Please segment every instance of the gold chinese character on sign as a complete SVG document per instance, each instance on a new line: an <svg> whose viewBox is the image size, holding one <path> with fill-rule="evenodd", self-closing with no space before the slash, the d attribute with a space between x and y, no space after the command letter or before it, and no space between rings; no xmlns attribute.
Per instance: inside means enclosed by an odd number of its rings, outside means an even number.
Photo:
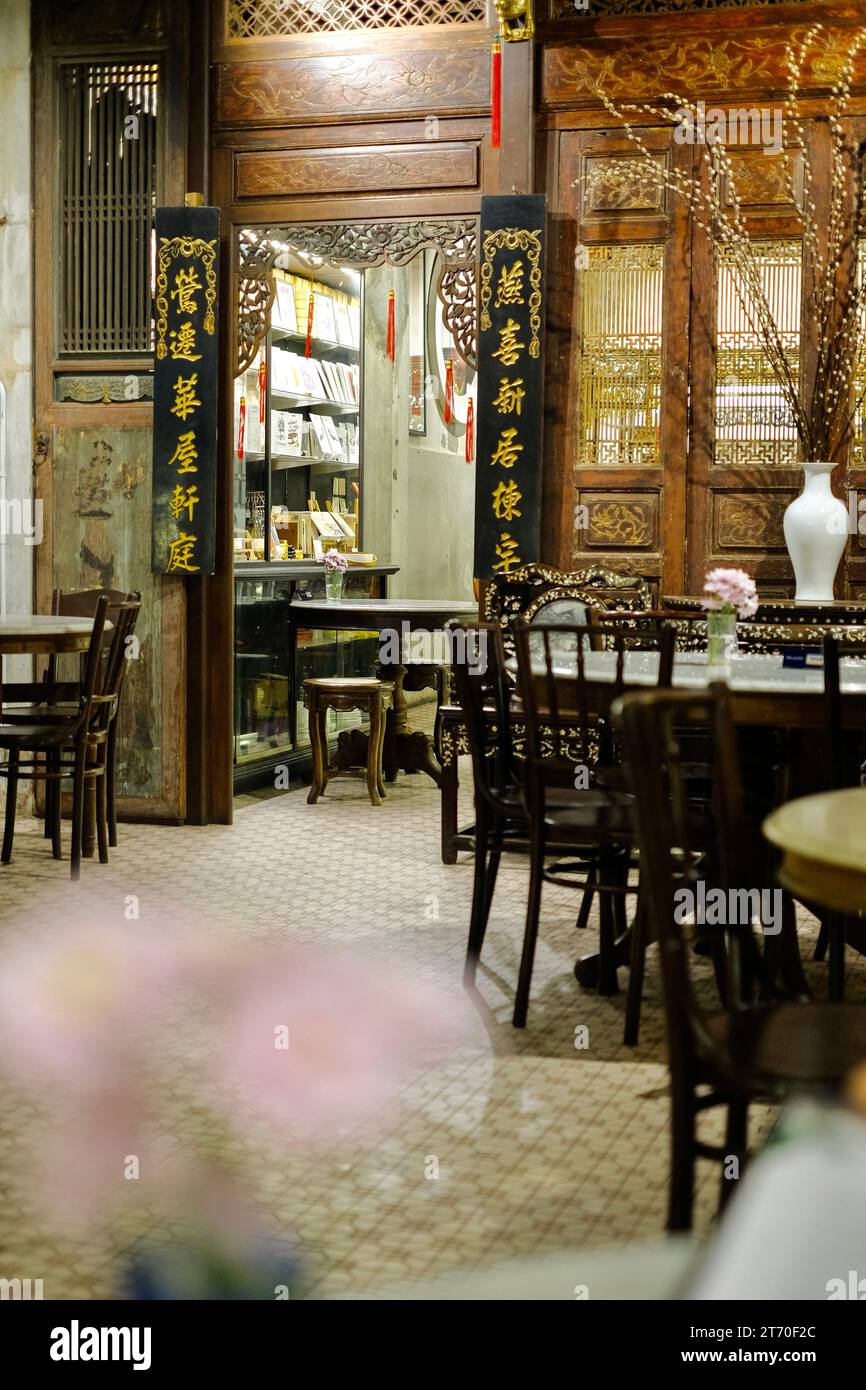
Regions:
<svg viewBox="0 0 866 1390"><path fill-rule="evenodd" d="M171 298L177 300L177 311L184 314L197 313L198 303L194 297L195 293L203 288L198 276L196 266L185 269L179 269L174 282L174 287L171 292Z"/></svg>
<svg viewBox="0 0 866 1390"><path fill-rule="evenodd" d="M519 453L523 451L523 445L515 442L517 431L513 426L502 431L495 451L490 461L492 465L500 464L506 468L511 468L518 461Z"/></svg>
<svg viewBox="0 0 866 1390"><path fill-rule="evenodd" d="M492 356L499 359L506 366L513 366L519 359L521 350L525 347L525 343L519 341L518 336L521 326L515 321L510 316L505 325L499 329L500 345L498 349L493 352Z"/></svg>
<svg viewBox="0 0 866 1390"><path fill-rule="evenodd" d="M507 575L512 568L522 563L518 554L518 542L512 538L508 532L503 532L499 543L495 549L498 562L492 566L494 571L500 570Z"/></svg>
<svg viewBox="0 0 866 1390"><path fill-rule="evenodd" d="M197 573L200 567L192 563L194 556L194 548L197 542L197 537L181 531L177 538L170 543L169 552L169 560L166 573L179 572Z"/></svg>
<svg viewBox="0 0 866 1390"><path fill-rule="evenodd" d="M499 308L504 305L521 305L525 303L523 296L523 281L524 267L522 261L516 261L510 268L503 266L500 275L496 291L495 307Z"/></svg>
<svg viewBox="0 0 866 1390"><path fill-rule="evenodd" d="M202 402L195 396L195 390L198 380L198 374L194 373L188 378L179 377L173 388L175 395L175 402L170 411L184 422Z"/></svg>
<svg viewBox="0 0 866 1390"><path fill-rule="evenodd" d="M194 431L189 431L179 436L178 443L174 454L166 466L172 467L176 462L179 466L178 473L182 474L199 471L194 462L199 458L196 446L196 436Z"/></svg>
<svg viewBox="0 0 866 1390"><path fill-rule="evenodd" d="M514 480L510 478L507 483L500 481L492 495L492 508L497 519L510 522L516 517L521 517L522 513L517 507L522 498L522 494Z"/></svg>
<svg viewBox="0 0 866 1390"><path fill-rule="evenodd" d="M178 521L182 512L187 512L189 521L192 522L194 509L201 499L198 493L196 484L191 484L187 489L178 484L175 488L169 503L169 509L173 517Z"/></svg>
<svg viewBox="0 0 866 1390"><path fill-rule="evenodd" d="M493 399L493 404L501 414L513 413L522 414L522 401L525 396L524 382L523 378L517 378L513 380L503 377L500 381L500 387L498 395Z"/></svg>
<svg viewBox="0 0 866 1390"><path fill-rule="evenodd" d="M196 331L192 322L186 321L180 325L177 330L170 330L169 337L171 341L170 354L173 360L196 361L201 359L201 354L193 353L196 346Z"/></svg>

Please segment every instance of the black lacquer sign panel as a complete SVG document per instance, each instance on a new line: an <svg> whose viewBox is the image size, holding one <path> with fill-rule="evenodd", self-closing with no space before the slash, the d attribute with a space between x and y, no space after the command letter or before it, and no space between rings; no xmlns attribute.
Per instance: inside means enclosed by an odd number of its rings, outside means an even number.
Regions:
<svg viewBox="0 0 866 1390"><path fill-rule="evenodd" d="M175 575L206 575L214 573L218 358L217 307L219 240L219 209L206 207L157 208L156 217L155 367L154 378L152 571Z"/></svg>
<svg viewBox="0 0 866 1390"><path fill-rule="evenodd" d="M477 458L476 470L475 577L488 580L538 559L540 525L544 311L545 199L540 196L486 196L481 203Z"/></svg>

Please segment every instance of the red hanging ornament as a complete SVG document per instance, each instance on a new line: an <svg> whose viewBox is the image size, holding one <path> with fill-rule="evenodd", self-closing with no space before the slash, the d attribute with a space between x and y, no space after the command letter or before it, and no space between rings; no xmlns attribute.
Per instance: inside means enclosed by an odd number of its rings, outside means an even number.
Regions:
<svg viewBox="0 0 866 1390"><path fill-rule="evenodd" d="M494 149L499 149L501 145L502 76L502 55L500 42L498 38L494 41L492 53L491 98L491 144Z"/></svg>
<svg viewBox="0 0 866 1390"><path fill-rule="evenodd" d="M474 455L474 403L473 398L469 396L467 404L467 415L465 439L465 455L466 463L471 465Z"/></svg>
<svg viewBox="0 0 866 1390"><path fill-rule="evenodd" d="M389 291L388 309L387 332L386 354L389 360L394 364L396 357L396 338L395 315L395 292L393 288Z"/></svg>
<svg viewBox="0 0 866 1390"><path fill-rule="evenodd" d="M446 364L445 394L444 421L446 425L450 423L454 417L454 364L452 358L448 358Z"/></svg>
<svg viewBox="0 0 866 1390"><path fill-rule="evenodd" d="M264 406L266 391L266 362L264 356L262 356L259 363L258 384L260 400L262 407Z"/></svg>
<svg viewBox="0 0 866 1390"><path fill-rule="evenodd" d="M245 454L245 432L246 410L246 400L243 395L240 399L239 416L238 439L237 455L239 460L243 461Z"/></svg>
<svg viewBox="0 0 866 1390"><path fill-rule="evenodd" d="M314 321L314 292L311 290L309 297L305 349L305 358L309 359L311 357L312 349L313 325Z"/></svg>

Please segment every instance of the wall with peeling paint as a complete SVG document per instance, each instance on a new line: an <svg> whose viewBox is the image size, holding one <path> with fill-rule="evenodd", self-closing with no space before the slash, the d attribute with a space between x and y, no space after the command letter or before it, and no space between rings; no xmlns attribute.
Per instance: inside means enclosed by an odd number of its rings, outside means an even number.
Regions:
<svg viewBox="0 0 866 1390"><path fill-rule="evenodd" d="M30 46L30 0L0 0L0 237L0 377L6 392L6 498L29 506L32 497L31 432L32 426L31 319ZM33 608L33 548L22 535L0 535L0 563L5 563L5 608L10 613L30 613ZM0 515L0 529L11 510L5 508ZM14 674L27 678L29 667Z"/></svg>

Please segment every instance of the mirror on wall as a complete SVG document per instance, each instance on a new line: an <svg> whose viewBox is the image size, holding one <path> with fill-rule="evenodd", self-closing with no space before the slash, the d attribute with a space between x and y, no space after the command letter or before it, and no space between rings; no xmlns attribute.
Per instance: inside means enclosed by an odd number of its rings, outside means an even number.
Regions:
<svg viewBox="0 0 866 1390"><path fill-rule="evenodd" d="M438 249L422 248L404 264L359 265L333 262L292 241L292 227L262 233L243 231L241 241L262 254L267 246L275 290L267 327L248 366L234 379L234 547L236 564L316 559L332 547L345 553L350 564L390 563L400 567L389 586L392 596L471 598L474 507L474 460L467 446L467 413L476 388L474 369L465 361L444 319L439 287L443 259Z"/></svg>

